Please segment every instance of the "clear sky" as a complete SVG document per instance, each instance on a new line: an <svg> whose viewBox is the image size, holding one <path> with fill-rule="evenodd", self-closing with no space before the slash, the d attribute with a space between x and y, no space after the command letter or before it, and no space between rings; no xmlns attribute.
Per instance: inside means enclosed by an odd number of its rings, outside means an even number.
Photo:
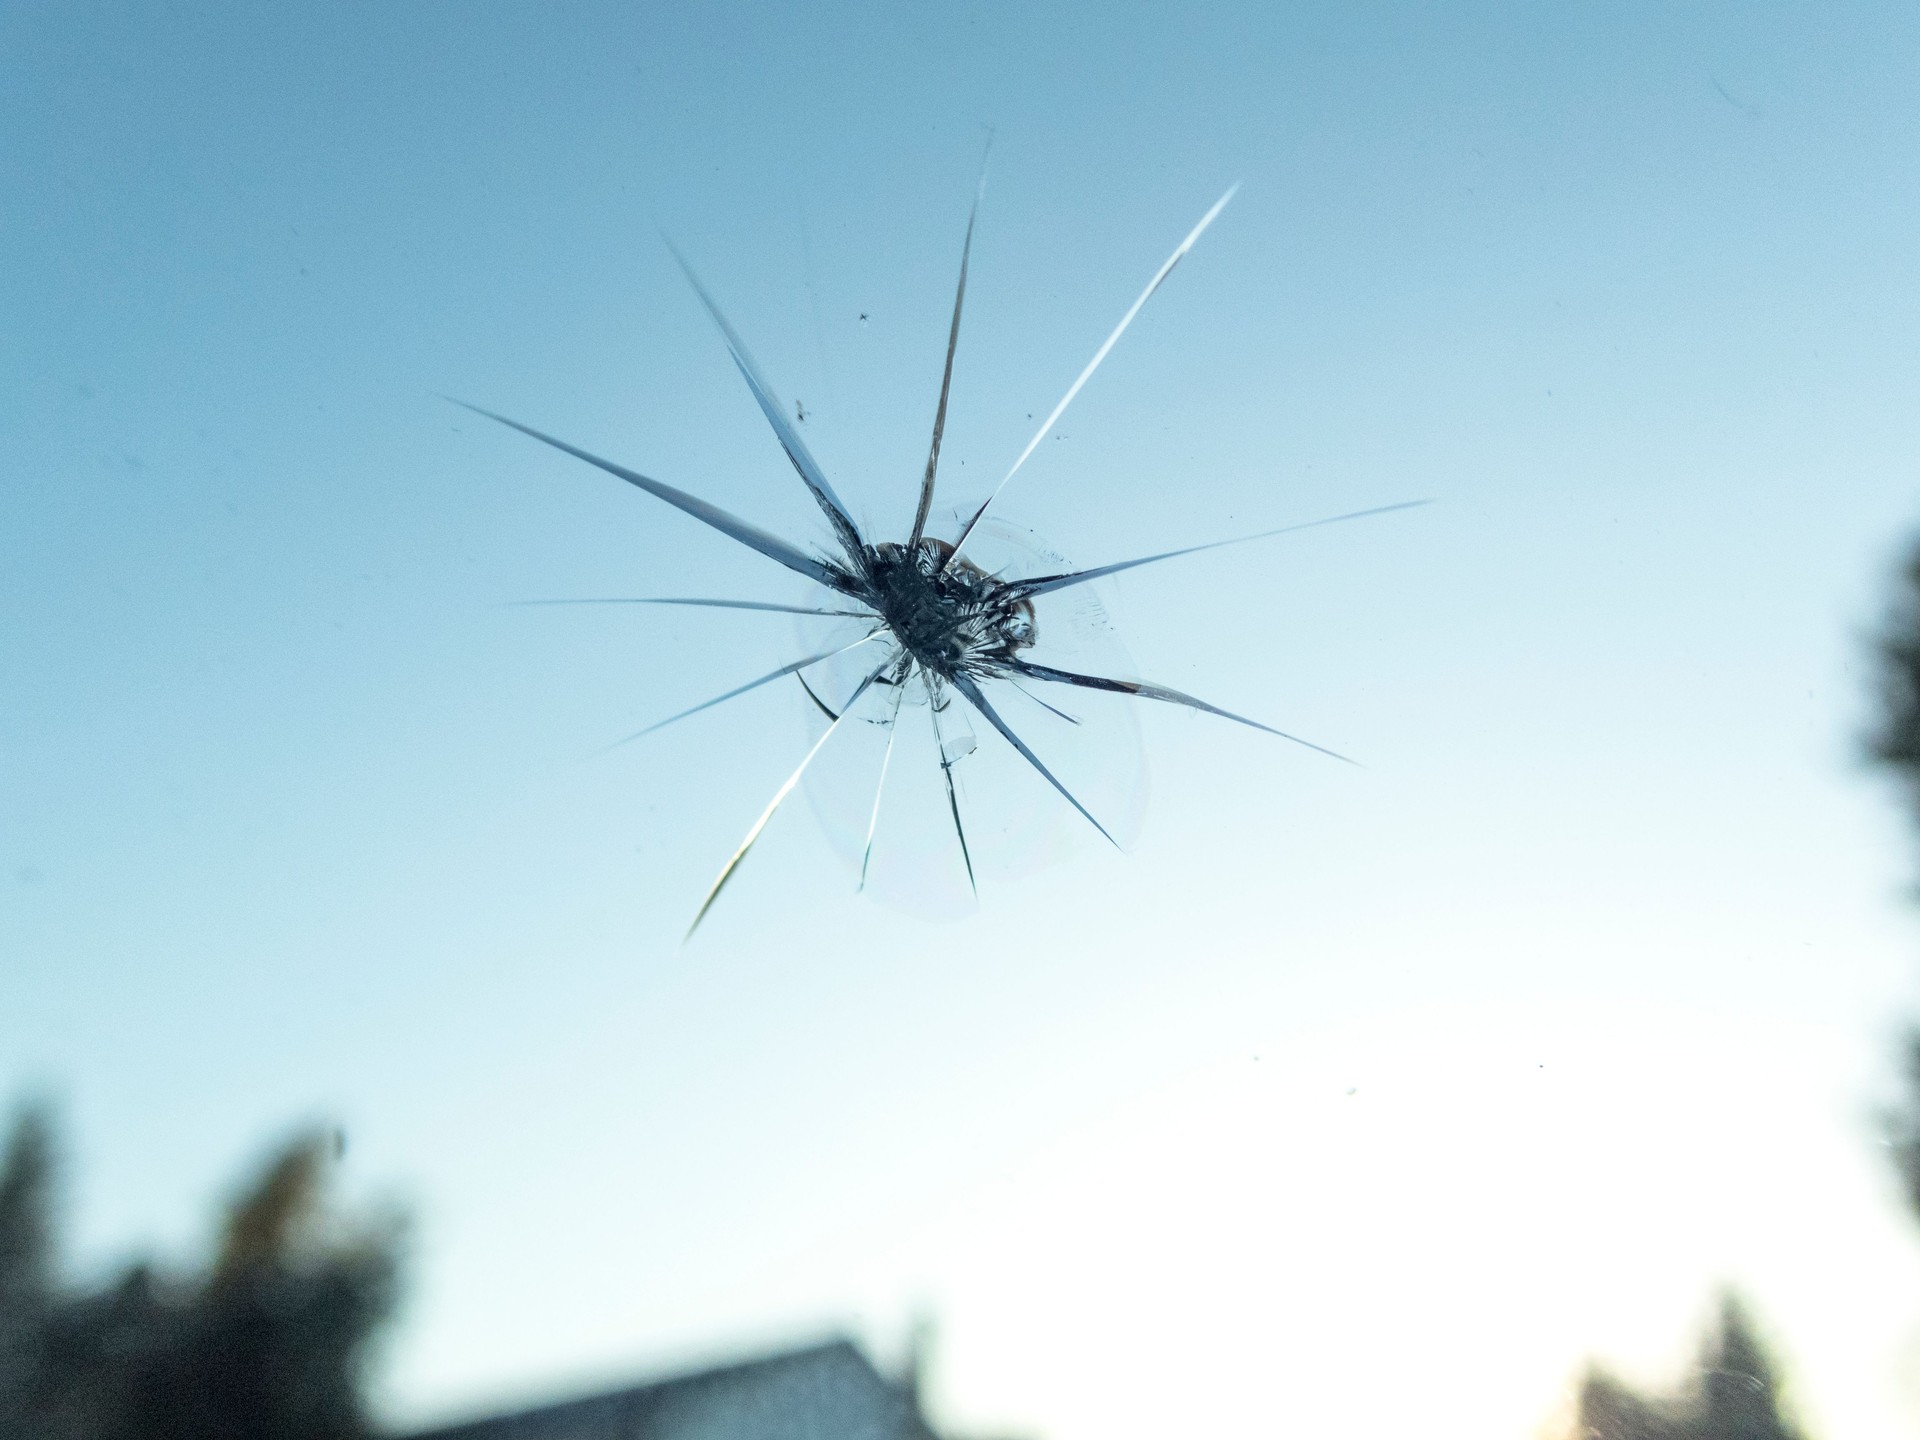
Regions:
<svg viewBox="0 0 1920 1440"><path fill-rule="evenodd" d="M204 1244L213 1204L270 1138L309 1115L345 1126L352 1193L404 1197L419 1217L411 1300L380 1379L387 1414L420 1420L847 1324L888 1352L920 1309L940 1320L936 1398L951 1420L1067 1440L1215 1433L1534 1435L1591 1353L1672 1380L1719 1281L1740 1283L1787 1358L1800 1411L1830 1436L1910 1435L1920 1395L1920 1251L1873 1134L1920 947L1901 817L1857 759L1871 692L1864 648L1920 498L1918 12L1901 3L1558 6L1539 4L166 6L29 2L0 16L0 1097L49 1090L66 1107L78 1264ZM511 609L519 598L644 593L794 598L793 577L613 479L447 406L439 392L502 410L811 542L821 527L659 237L669 232L728 309L863 522L904 533L930 424L962 230L988 126L995 138L942 468L954 502L985 492L1177 240L1233 181L1243 188L1008 490L1000 512L1087 564L1409 498L1432 507L1117 577L1103 596L1140 672L1356 755L1359 770L1197 714L1142 715L1151 802L1128 854L1076 841L1060 864L991 883L971 918L936 923L860 897L805 802L783 809L693 944L679 938L710 877L806 747L804 699L778 685L606 756L600 746L794 656L781 616Z"/></svg>

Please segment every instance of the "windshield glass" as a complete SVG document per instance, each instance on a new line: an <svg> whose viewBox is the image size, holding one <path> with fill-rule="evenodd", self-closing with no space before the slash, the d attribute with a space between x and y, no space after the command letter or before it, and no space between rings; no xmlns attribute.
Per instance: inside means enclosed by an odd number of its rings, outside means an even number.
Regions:
<svg viewBox="0 0 1920 1440"><path fill-rule="evenodd" d="M281 1433L201 1367L243 1353L327 1399L311 1433L414 1435L603 1395L719 1416L872 1404L878 1433L1123 1440L1171 1435L1532 1436L1748 1420L1809 1437L1911 1433L1920 1296L1903 1052L1920 941L1903 753L1885 743L1916 499L1916 10L1889 3L1731 8L1345 5L562 5L12 5L0 14L0 599L0 1131L0 1433L90 1396L209 1395L178 1433Z"/></svg>

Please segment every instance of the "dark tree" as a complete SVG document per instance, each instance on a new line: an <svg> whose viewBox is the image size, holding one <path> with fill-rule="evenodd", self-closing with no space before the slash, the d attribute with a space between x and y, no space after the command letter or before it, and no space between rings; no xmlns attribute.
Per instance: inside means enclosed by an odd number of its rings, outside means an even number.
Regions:
<svg viewBox="0 0 1920 1440"><path fill-rule="evenodd" d="M1597 1368L1590 1371L1582 1386L1576 1435L1589 1440L1801 1440L1801 1433L1783 1418L1778 1408L1778 1380L1774 1367L1737 1298L1724 1296L1717 1326L1703 1344L1698 1365L1678 1395L1652 1398L1642 1396Z"/></svg>
<svg viewBox="0 0 1920 1440"><path fill-rule="evenodd" d="M1878 641L1879 721L1870 741L1871 757L1892 772L1904 790L1911 820L1920 826L1920 544L1915 544L1903 566L1896 594ZM1910 1032L1905 1045L1905 1097L1902 1107L1888 1117L1888 1136L1910 1208L1920 1216L1920 1029Z"/></svg>
<svg viewBox="0 0 1920 1440"><path fill-rule="evenodd" d="M1909 1031L1905 1044L1904 1067L1904 1101L1887 1114L1885 1122L1887 1138L1908 1206L1916 1216L1920 1216L1920 1030Z"/></svg>
<svg viewBox="0 0 1920 1440"><path fill-rule="evenodd" d="M1916 544L1903 566L1896 594L1878 641L1879 663L1879 714L1870 743L1872 757L1892 770L1904 785L1913 816L1920 821L1920 544Z"/></svg>
<svg viewBox="0 0 1920 1440"><path fill-rule="evenodd" d="M53 1281L50 1190L51 1148L45 1119L31 1114L21 1122L0 1183L0 1336L16 1336L10 1388L0 1391L0 1435L28 1440L362 1440L369 1432L359 1393L369 1344L394 1307L399 1237L396 1221L349 1223L326 1203L326 1181L335 1148L330 1135L304 1134L283 1148L228 1211L216 1260L205 1275L165 1275L144 1264L132 1267L114 1284L90 1293L58 1294Z"/></svg>
<svg viewBox="0 0 1920 1440"><path fill-rule="evenodd" d="M42 1346L53 1298L53 1148L50 1123L42 1109L28 1108L18 1118L0 1166L0 1435L22 1434L36 1401L36 1382L42 1368Z"/></svg>
<svg viewBox="0 0 1920 1440"><path fill-rule="evenodd" d="M1725 1298L1717 1331L1707 1340L1695 1377L1677 1396L1652 1398L1639 1394L1599 1369L1591 1369L1581 1388L1577 1440L1785 1440L1798 1434L1779 1414L1775 1371L1737 1300ZM1890 772L1902 788L1910 820L1920 829L1920 541L1915 542L1904 561L1886 621L1876 640L1878 708L1867 748L1870 758ZM1920 1218L1920 1027L1916 1027L1905 1040L1903 1101L1886 1119L1887 1135L1910 1210Z"/></svg>
<svg viewBox="0 0 1920 1440"><path fill-rule="evenodd" d="M164 1300L169 1338L131 1377L137 1424L115 1433L129 1440L354 1440L367 1433L358 1396L366 1342L393 1305L392 1234L381 1228L353 1234L333 1228L322 1197L333 1141L315 1133L289 1144L231 1210L213 1270L202 1282Z"/></svg>

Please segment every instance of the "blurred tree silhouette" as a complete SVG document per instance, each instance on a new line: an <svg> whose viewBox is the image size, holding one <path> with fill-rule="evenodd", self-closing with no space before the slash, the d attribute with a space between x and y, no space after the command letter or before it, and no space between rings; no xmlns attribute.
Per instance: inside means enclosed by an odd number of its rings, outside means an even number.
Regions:
<svg viewBox="0 0 1920 1440"><path fill-rule="evenodd" d="M1920 543L1907 556L1887 622L1879 635L1879 723L1869 743L1872 757L1889 768L1904 785L1913 818L1920 822Z"/></svg>
<svg viewBox="0 0 1920 1440"><path fill-rule="evenodd" d="M1785 1440L1798 1434L1778 1415L1776 1375L1741 1306L1731 1295L1724 1298L1718 1329L1705 1343L1695 1382L1674 1398L1646 1399L1597 1368L1590 1369L1581 1389L1577 1434L1585 1440ZM1904 562L1887 619L1878 638L1878 715L1868 746L1871 759L1890 770L1903 789L1911 821L1920 828L1920 541L1915 541ZM1903 1101L1886 1119L1888 1137L1910 1209L1920 1218L1920 1027L1905 1039Z"/></svg>
<svg viewBox="0 0 1920 1440"><path fill-rule="evenodd" d="M17 1120L0 1177L0 1436L25 1440L359 1440L370 1433L359 1394L369 1343L394 1309L401 1230L393 1216L349 1223L326 1204L326 1179L336 1148L331 1134L303 1133L282 1148L228 1211L217 1255L206 1275L165 1276L140 1263L101 1291L62 1293L56 1284L53 1226L54 1151L50 1121L41 1109L27 1109Z"/></svg>
<svg viewBox="0 0 1920 1440"><path fill-rule="evenodd" d="M33 1402L35 1379L42 1369L42 1346L53 1297L52 1217L53 1150L50 1124L43 1109L25 1108L17 1121L0 1170L0 1435L20 1433L13 1420L27 1413Z"/></svg>
<svg viewBox="0 0 1920 1440"><path fill-rule="evenodd" d="M1778 1377L1741 1303L1731 1293L1723 1296L1717 1325L1703 1344L1698 1365L1679 1395L1648 1400L1597 1367L1591 1367L1581 1387L1576 1435L1588 1440L1801 1440L1801 1433L1781 1416L1778 1405Z"/></svg>
<svg viewBox="0 0 1920 1440"><path fill-rule="evenodd" d="M1598 1369L1590 1369L1581 1389L1577 1436L1590 1440L1769 1440L1796 1434L1781 1419L1776 1406L1777 1380L1738 1302L1729 1295L1723 1302L1718 1332L1705 1341L1698 1382L1678 1397L1646 1399ZM1901 785L1911 821L1920 829L1920 541L1914 542L1903 564L1887 618L1877 639L1878 714L1868 745L1869 758L1888 769ZM1904 1041L1904 1095L1886 1120L1887 1135L1910 1210L1920 1219L1920 1027L1915 1027Z"/></svg>
<svg viewBox="0 0 1920 1440"><path fill-rule="evenodd" d="M1911 820L1920 827L1920 543L1914 544L1905 561L1889 616L1879 636L1879 723L1870 741L1870 756L1893 773L1904 790ZM1888 1135L1910 1207L1920 1217L1920 1029L1910 1031L1905 1043L1905 1095L1902 1107L1888 1117Z"/></svg>

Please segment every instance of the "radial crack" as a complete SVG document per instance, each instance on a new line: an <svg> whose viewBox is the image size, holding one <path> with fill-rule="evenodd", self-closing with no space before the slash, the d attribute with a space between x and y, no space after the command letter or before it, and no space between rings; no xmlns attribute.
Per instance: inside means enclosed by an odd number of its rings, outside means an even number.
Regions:
<svg viewBox="0 0 1920 1440"><path fill-rule="evenodd" d="M1006 740L1091 824L1118 849L1118 843L1106 829L1052 773L1000 717L970 678L957 672L951 682Z"/></svg>
<svg viewBox="0 0 1920 1440"><path fill-rule="evenodd" d="M952 760L948 757L938 718L939 708L930 677L927 682L929 698L929 713L936 744L936 753L942 772L951 815L969 881L970 891L977 901L978 895L977 882L957 798L957 790L952 774Z"/></svg>
<svg viewBox="0 0 1920 1440"><path fill-rule="evenodd" d="M1085 675L1015 660L1011 666L1015 672L1026 677L1084 688L1125 694L1184 706L1225 718L1293 742L1348 764L1359 764L1348 756L1263 723L1221 708L1172 688L1142 681L1128 681Z"/></svg>
<svg viewBox="0 0 1920 1440"><path fill-rule="evenodd" d="M857 640L792 662L735 688L637 731L606 747L611 750L643 737L669 725L759 687L870 642L885 633L879 628Z"/></svg>
<svg viewBox="0 0 1920 1440"><path fill-rule="evenodd" d="M873 619L871 610L848 610L828 609L781 603L711 598L677 597L594 597L587 598L533 599L509 602L517 606L653 605L707 607L831 617Z"/></svg>
<svg viewBox="0 0 1920 1440"><path fill-rule="evenodd" d="M910 552L918 546L924 532L935 489L936 473L946 418L956 350L967 284L971 244L986 176L986 158L983 154L980 178L967 223L941 386L929 453L917 508L907 548Z"/></svg>
<svg viewBox="0 0 1920 1440"><path fill-rule="evenodd" d="M1432 502L1422 499L1401 502L1282 527L1256 534L1203 544L1114 563L1085 570L1040 577L1014 583L1012 587L1027 597L1031 597L1095 580L1124 570L1214 549L1243 544L1351 520L1375 516L1422 506Z"/></svg>
<svg viewBox="0 0 1920 1440"><path fill-rule="evenodd" d="M699 498L586 451L515 420L450 397L442 398L584 461L663 500L744 545L829 588L848 594L857 591L854 579L843 570Z"/></svg>
<svg viewBox="0 0 1920 1440"><path fill-rule="evenodd" d="M681 253L668 241L668 248L720 331L735 363L795 469L830 522L849 560L857 566L863 563L865 545L855 523L803 441L783 405L777 397L740 338Z"/></svg>
<svg viewBox="0 0 1920 1440"><path fill-rule="evenodd" d="M954 543L955 552L961 548L987 510L1044 438L1140 311L1236 193L1236 183L1211 207L1159 269L1036 432L1000 482L967 522Z"/></svg>
<svg viewBox="0 0 1920 1440"><path fill-rule="evenodd" d="M896 692L894 703L887 724L887 737L863 851L857 890L864 890L867 880L888 769L895 739L900 708L905 694L905 686L899 686Z"/></svg>
<svg viewBox="0 0 1920 1440"><path fill-rule="evenodd" d="M798 783L805 771L860 697L893 660L889 659L870 673L850 698L840 716L822 734L795 770L777 791L710 887L683 940L689 940L718 897L721 891L760 836L776 810Z"/></svg>

